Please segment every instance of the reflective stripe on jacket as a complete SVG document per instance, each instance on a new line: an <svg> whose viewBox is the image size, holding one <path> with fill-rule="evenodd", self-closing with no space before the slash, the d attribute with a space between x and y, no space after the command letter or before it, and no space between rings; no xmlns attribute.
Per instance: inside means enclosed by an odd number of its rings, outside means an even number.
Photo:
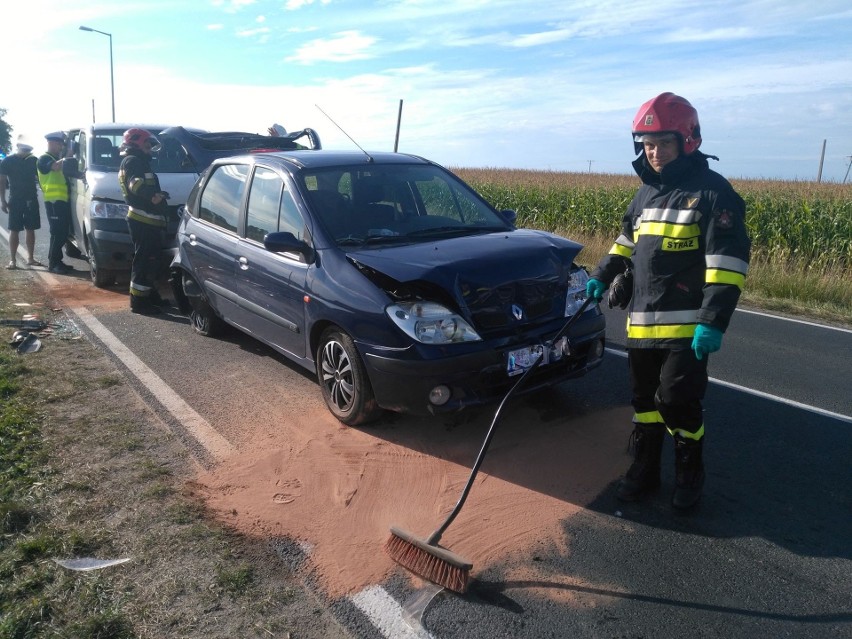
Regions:
<svg viewBox="0 0 852 639"><path fill-rule="evenodd" d="M682 156L664 167L662 175L649 170L642 155L633 165L643 182L629 206L622 223L622 232L592 275L607 284L631 262L634 270L634 289L627 320L627 347L632 348L689 348L697 323L704 323L725 331L736 306L748 269L750 244L745 225L745 204L727 180L709 168L704 154L696 152L688 156Z"/></svg>

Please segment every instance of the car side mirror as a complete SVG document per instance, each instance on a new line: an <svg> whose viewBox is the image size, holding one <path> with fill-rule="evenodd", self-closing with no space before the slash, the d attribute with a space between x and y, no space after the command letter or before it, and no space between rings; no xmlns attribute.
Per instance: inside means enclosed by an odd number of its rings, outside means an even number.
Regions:
<svg viewBox="0 0 852 639"><path fill-rule="evenodd" d="M288 252L301 254L307 263L313 263L315 256L315 251L305 242L296 238L291 232L274 232L266 235L264 239L264 247L269 251L277 253Z"/></svg>
<svg viewBox="0 0 852 639"><path fill-rule="evenodd" d="M508 209L498 211L498 214L508 223L513 226L515 226L517 218L517 213L513 210Z"/></svg>

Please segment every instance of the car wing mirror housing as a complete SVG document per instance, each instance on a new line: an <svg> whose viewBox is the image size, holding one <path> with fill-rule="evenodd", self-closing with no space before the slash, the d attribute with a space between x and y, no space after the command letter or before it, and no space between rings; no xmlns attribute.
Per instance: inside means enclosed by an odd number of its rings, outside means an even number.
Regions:
<svg viewBox="0 0 852 639"><path fill-rule="evenodd" d="M499 215L508 223L513 226L517 225L516 224L517 216L517 212L511 209L507 209L498 211Z"/></svg>
<svg viewBox="0 0 852 639"><path fill-rule="evenodd" d="M264 245L267 250L275 253L288 252L302 254L307 263L312 263L315 258L315 251L304 241L296 238L291 232L274 232L266 235L264 239Z"/></svg>

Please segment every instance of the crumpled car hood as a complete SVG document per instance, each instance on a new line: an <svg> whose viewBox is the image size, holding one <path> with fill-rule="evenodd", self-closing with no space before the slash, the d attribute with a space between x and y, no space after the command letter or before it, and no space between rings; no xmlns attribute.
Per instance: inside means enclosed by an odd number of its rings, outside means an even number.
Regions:
<svg viewBox="0 0 852 639"><path fill-rule="evenodd" d="M356 263L403 284L424 283L437 287L450 297L461 313L479 330L498 329L534 321L542 321L564 315L566 289L572 263L583 246L559 236L539 231L521 229L512 231L434 241L417 244L347 251L347 257Z"/></svg>

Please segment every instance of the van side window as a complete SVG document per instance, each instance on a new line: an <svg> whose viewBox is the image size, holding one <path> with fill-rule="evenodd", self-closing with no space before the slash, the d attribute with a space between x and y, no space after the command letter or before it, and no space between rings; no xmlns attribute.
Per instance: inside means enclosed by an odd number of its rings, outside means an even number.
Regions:
<svg viewBox="0 0 852 639"><path fill-rule="evenodd" d="M78 167L80 171L84 171L87 167L88 163L87 142L87 137L85 131L80 131L77 140L77 145L76 156L78 159L79 163Z"/></svg>
<svg viewBox="0 0 852 639"><path fill-rule="evenodd" d="M239 217L239 211L245 191L249 168L245 165L233 164L228 164L217 167L201 195L199 210L199 218L231 232L237 232Z"/></svg>

